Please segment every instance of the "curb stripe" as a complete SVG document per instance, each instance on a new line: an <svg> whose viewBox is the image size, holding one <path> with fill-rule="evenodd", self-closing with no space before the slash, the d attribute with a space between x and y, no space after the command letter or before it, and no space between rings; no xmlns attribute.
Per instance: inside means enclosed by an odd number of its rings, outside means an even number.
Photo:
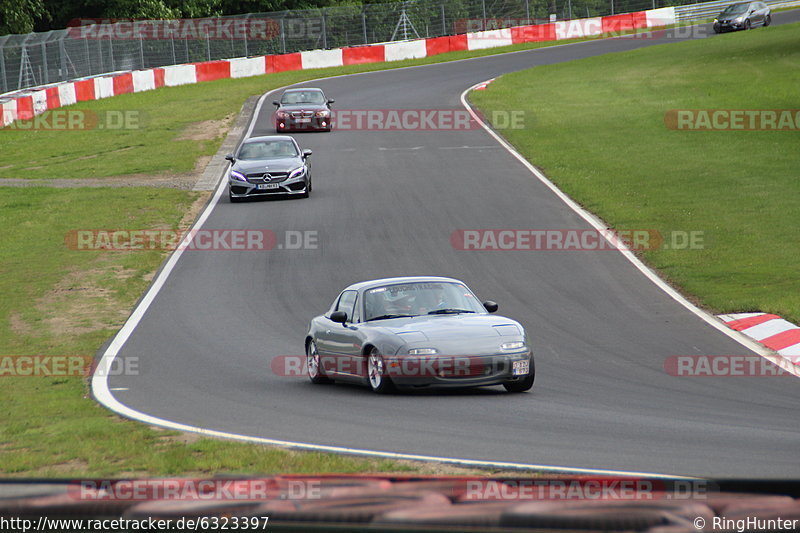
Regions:
<svg viewBox="0 0 800 533"><path fill-rule="evenodd" d="M744 330L771 320L780 318L779 316L772 314L757 314L753 316L728 322L728 326L738 331Z"/></svg>

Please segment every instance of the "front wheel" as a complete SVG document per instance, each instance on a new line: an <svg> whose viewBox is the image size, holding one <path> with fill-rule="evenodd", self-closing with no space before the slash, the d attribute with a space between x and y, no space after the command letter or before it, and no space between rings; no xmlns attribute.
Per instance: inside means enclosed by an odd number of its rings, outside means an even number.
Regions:
<svg viewBox="0 0 800 533"><path fill-rule="evenodd" d="M750 30L751 28L751 23L749 19L748 18L745 22L744 27L745 30Z"/></svg>
<svg viewBox="0 0 800 533"><path fill-rule="evenodd" d="M316 384L328 383L332 381L325 375L320 356L315 343L311 340L306 349L306 369L311 383Z"/></svg>
<svg viewBox="0 0 800 533"><path fill-rule="evenodd" d="M769 15L767 15L764 20L763 26L765 27L770 25L771 21L771 16Z"/></svg>
<svg viewBox="0 0 800 533"><path fill-rule="evenodd" d="M368 356L367 363L367 375L372 391L379 394L384 394L395 391L395 387L388 375L387 368L383 358L377 348L373 348Z"/></svg>
<svg viewBox="0 0 800 533"><path fill-rule="evenodd" d="M508 392L517 393L525 392L531 389L534 383L535 377L535 369L533 356L532 358L531 356L529 364L529 372L527 376L520 380L514 381L508 381L502 384Z"/></svg>

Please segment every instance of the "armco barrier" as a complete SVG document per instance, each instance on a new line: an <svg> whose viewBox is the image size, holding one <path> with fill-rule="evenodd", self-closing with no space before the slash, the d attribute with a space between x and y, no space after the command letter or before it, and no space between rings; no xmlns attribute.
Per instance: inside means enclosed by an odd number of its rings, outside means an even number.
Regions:
<svg viewBox="0 0 800 533"><path fill-rule="evenodd" d="M0 126L6 126L16 120L26 120L52 109L80 102L124 94L227 78L240 78L285 71L322 68L365 63L398 61L432 56L453 51L485 49L522 43L561 40L640 28L649 28L673 24L676 20L676 8L669 7L653 10L603 17L565 21L547 24L516 27L468 33L452 36L394 42L378 45L307 51L281 55L263 56L196 63L109 74L92 78L61 83L16 94L10 100L0 101Z"/></svg>

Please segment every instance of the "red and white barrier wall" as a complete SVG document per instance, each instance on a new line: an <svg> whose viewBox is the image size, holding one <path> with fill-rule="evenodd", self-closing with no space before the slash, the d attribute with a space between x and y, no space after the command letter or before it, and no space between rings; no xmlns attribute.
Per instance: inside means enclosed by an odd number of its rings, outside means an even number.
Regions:
<svg viewBox="0 0 800 533"><path fill-rule="evenodd" d="M468 33L458 35L329 50L316 50L280 55L213 61L117 73L58 84L12 95L5 101L0 101L0 127L6 126L16 120L27 120L48 110L84 101L100 99L127 93L145 91L167 86L175 86L227 78L239 78L292 70L301 70L367 63L386 62L427 57L448 52L492 48L528 42L553 41L599 35L634 29L664 26L676 23L674 7L610 16L557 22L549 24L524 26Z"/></svg>
<svg viewBox="0 0 800 533"><path fill-rule="evenodd" d="M738 313L740 314L719 315L718 317L730 327L761 343L765 346L775 351L782 356L791 357L794 363L800 365L800 327L773 314L763 313Z"/></svg>

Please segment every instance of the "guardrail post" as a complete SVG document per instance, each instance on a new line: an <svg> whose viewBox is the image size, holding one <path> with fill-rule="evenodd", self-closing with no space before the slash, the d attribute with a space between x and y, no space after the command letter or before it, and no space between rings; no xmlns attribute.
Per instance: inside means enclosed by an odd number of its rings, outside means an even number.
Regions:
<svg viewBox="0 0 800 533"><path fill-rule="evenodd" d="M326 8L322 8L322 29L323 45L323 49L328 49L327 36L327 23Z"/></svg>

